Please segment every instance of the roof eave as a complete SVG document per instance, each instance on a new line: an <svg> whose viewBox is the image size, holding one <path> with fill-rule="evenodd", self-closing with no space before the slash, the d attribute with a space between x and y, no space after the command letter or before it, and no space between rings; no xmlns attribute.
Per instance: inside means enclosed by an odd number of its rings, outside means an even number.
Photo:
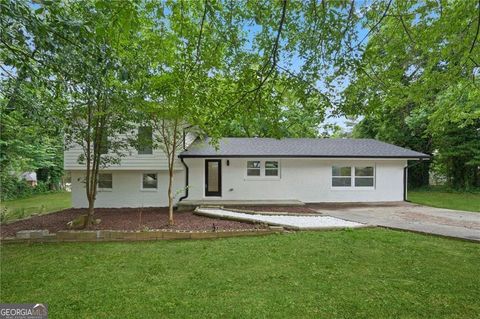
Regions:
<svg viewBox="0 0 480 319"><path fill-rule="evenodd" d="M185 154L181 154L177 157L182 158L364 158L387 159L400 159L417 160L430 159L430 156L426 155L414 156L370 156L348 155L339 155L335 156L329 155L244 155L246 154L239 155L211 154L195 155Z"/></svg>

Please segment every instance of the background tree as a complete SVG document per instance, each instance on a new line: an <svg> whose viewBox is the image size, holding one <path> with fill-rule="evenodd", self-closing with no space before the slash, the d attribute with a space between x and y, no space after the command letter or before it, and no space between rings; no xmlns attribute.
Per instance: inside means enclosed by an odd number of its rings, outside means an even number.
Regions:
<svg viewBox="0 0 480 319"><path fill-rule="evenodd" d="M109 164L118 162L121 151L128 144L120 138L128 129L128 77L133 63L130 45L134 32L136 8L134 3L127 1L111 3L106 1L50 2L35 4L24 2L2 1L2 22L6 27L7 32L2 34L2 55L8 64L1 69L11 78L15 80L10 91L11 95L4 108L9 114L9 120L20 114L35 114L34 120L38 121L38 125L29 125L32 135L43 132L39 127L54 122L53 128L58 128L56 145L62 145L62 132L67 146L74 144L82 147L83 153L78 160L86 165L86 193L89 203L87 218L87 226L93 215L99 169ZM30 103L35 98L43 95L47 97L39 103ZM15 145L13 138L7 137L6 144ZM29 154L29 159L38 163L38 159ZM35 105L39 105L39 113L35 113ZM21 113L21 105L25 105L25 112ZM22 103L24 96L31 98ZM21 141L23 147L29 144Z"/></svg>
<svg viewBox="0 0 480 319"><path fill-rule="evenodd" d="M364 117L353 133L358 137L372 137L427 153L435 153L435 169L441 169L447 176L451 186L465 188L478 186L479 152L478 136L479 124L478 83L480 52L478 41L480 26L480 4L475 1L430 1L419 3L415 1L391 1L372 11L365 21L365 29L375 21L379 22L370 34L354 73L352 82L344 93L345 102L343 108L346 114L359 115ZM410 170L411 175L409 179L415 186L428 185L428 170L430 163L425 163Z"/></svg>
<svg viewBox="0 0 480 319"><path fill-rule="evenodd" d="M44 79L50 74L51 68L47 61L48 57L44 53L50 45L43 36L47 33L47 25L40 15L25 2L11 1L0 1L0 8L1 15L0 22L0 98L1 129L0 148L0 174L2 190L1 195L2 199L9 199L29 194L33 191L44 191L52 189L58 189L63 172L63 152L62 127L53 111L57 103L54 92ZM35 189L31 189L18 179L21 173L38 170L39 184Z"/></svg>

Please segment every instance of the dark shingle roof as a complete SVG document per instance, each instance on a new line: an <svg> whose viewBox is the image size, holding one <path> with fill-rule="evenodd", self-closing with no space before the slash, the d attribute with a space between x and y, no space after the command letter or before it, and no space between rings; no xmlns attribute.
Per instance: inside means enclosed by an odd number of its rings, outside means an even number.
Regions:
<svg viewBox="0 0 480 319"><path fill-rule="evenodd" d="M210 139L196 141L185 151L180 154L179 157L283 157L308 157L345 158L429 158L428 155L397 146L372 139L363 139L293 138L278 139L270 138L224 138L219 141L218 150L210 144Z"/></svg>

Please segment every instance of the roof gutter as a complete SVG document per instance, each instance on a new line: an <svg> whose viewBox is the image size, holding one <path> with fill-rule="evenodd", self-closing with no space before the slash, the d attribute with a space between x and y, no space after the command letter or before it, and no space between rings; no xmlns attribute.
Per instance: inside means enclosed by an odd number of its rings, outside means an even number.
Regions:
<svg viewBox="0 0 480 319"><path fill-rule="evenodd" d="M180 157L180 159L182 163L185 168L185 195L179 198L179 202L187 198L189 194L189 168L184 161L184 158L182 157Z"/></svg>
<svg viewBox="0 0 480 319"><path fill-rule="evenodd" d="M218 154L202 155L198 155L180 154L178 158L328 158L332 159L341 158L362 158L393 159L400 159L421 160L431 158L427 155L423 156L386 156L358 155L339 155L335 156L327 155L222 155Z"/></svg>

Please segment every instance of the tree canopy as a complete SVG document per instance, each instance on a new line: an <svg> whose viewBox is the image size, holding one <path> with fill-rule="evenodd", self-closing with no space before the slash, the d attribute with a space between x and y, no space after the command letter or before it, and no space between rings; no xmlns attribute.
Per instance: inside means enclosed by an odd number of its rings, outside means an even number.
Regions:
<svg viewBox="0 0 480 319"><path fill-rule="evenodd" d="M479 84L480 64L479 32L480 26L480 3L473 1L428 1L419 3L415 1L391 1L391 5L384 13L377 11L373 19L382 22L377 31L371 35L357 66L350 84L344 93L343 111L347 114L364 116L354 131L356 137L372 137L435 155L434 168L447 176L452 186L463 188L479 185L480 143L480 88ZM428 171L424 166L413 181L417 184L428 184Z"/></svg>
<svg viewBox="0 0 480 319"><path fill-rule="evenodd" d="M57 147L64 140L100 146L104 137L127 131L131 123L144 121L151 115L193 125L215 140L222 136L314 137L324 135L320 128L330 114L360 119L353 132L356 137L372 137L435 155L434 169L447 175L451 184L457 187L470 187L479 184L479 56L480 4L476 1L387 1L369 2L341 1L261 0L223 1L219 0L179 1L113 1L97 0L36 2L1 0L0 42L1 74L2 147L1 154L2 172L21 171L58 163L61 153ZM427 182L429 163L414 171L417 185ZM104 145L120 155L122 146L119 142ZM115 159L100 155L99 160L105 164Z"/></svg>

